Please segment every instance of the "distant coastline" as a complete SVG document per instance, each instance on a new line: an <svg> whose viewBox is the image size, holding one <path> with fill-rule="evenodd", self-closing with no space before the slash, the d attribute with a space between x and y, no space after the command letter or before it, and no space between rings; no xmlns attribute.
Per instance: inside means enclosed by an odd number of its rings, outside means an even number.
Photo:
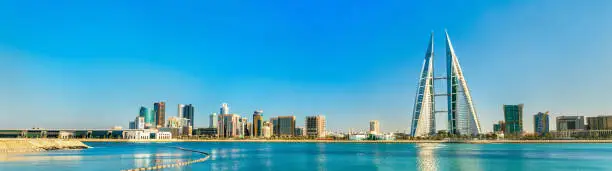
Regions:
<svg viewBox="0 0 612 171"><path fill-rule="evenodd" d="M83 142L152 142L205 142L222 143L226 142L231 143L241 142L250 143L376 143L391 144L395 143L400 144L432 143L452 143L475 144L496 144L507 143L511 144L528 143L612 143L612 140L455 140L457 141L447 140L363 140L359 141L347 140L259 140L249 139L239 140L217 139L176 139L154 140L139 140L117 139L73 139Z"/></svg>

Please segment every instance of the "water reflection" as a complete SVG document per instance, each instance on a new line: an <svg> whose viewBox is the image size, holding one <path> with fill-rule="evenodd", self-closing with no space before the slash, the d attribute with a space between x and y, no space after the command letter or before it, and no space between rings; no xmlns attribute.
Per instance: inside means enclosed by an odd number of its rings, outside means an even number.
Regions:
<svg viewBox="0 0 612 171"><path fill-rule="evenodd" d="M327 157L325 152L326 144L327 143L317 143L316 146L318 150L317 157L317 163L318 165L317 170L318 170L322 171L327 170L326 167L326 163Z"/></svg>
<svg viewBox="0 0 612 171"><path fill-rule="evenodd" d="M485 155L481 149L481 145L467 144L454 144L447 147L449 157L448 167L452 168L456 170L463 170L478 171L482 170L479 156Z"/></svg>
<svg viewBox="0 0 612 171"><path fill-rule="evenodd" d="M59 155L53 156L33 155L22 155L18 154L14 155L10 154L1 154L0 157L0 161L4 162L25 161L39 162L40 161L73 161L77 162L83 159L83 156L73 155Z"/></svg>
<svg viewBox="0 0 612 171"><path fill-rule="evenodd" d="M437 143L420 143L422 144L417 144L417 151L418 149L417 158L417 168L422 171L434 171L438 170L438 162L436 159L435 153L436 149L440 147L441 145Z"/></svg>

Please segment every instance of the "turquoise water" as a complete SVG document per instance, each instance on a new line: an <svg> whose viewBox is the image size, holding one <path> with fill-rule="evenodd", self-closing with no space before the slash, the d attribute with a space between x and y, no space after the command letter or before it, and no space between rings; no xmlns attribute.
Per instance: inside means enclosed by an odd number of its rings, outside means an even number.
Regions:
<svg viewBox="0 0 612 171"><path fill-rule="evenodd" d="M533 170L543 171L550 170L612 170L612 144L420 144L335 144L313 143L190 143L86 143L95 148L83 150L68 150L26 154L0 155L0 170L5 171L18 170L22 171L61 170L120 170L188 160L202 158L202 154L178 150L169 146L180 146L186 148L210 152L212 158L201 163L197 163L179 168L172 168L164 170L345 170L353 171L368 170L467 170L471 171L486 170L504 171Z"/></svg>

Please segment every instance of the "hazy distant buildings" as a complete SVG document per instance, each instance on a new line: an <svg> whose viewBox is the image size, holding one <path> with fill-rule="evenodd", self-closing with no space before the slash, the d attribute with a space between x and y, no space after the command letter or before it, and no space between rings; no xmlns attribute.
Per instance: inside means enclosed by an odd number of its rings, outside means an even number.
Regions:
<svg viewBox="0 0 612 171"><path fill-rule="evenodd" d="M585 130L585 121L584 116L560 116L556 117L556 125L557 131L574 130Z"/></svg>
<svg viewBox="0 0 612 171"><path fill-rule="evenodd" d="M209 128L217 128L218 118L216 113L213 113L209 115Z"/></svg>
<svg viewBox="0 0 612 171"><path fill-rule="evenodd" d="M535 133L540 136L541 136L549 132L549 117L548 112L544 113L540 112L535 115L534 116L534 133Z"/></svg>
<svg viewBox="0 0 612 171"><path fill-rule="evenodd" d="M511 134L520 135L523 131L523 104L520 104L516 105L503 105L504 115L506 127L505 126L504 134L509 135L507 134Z"/></svg>
<svg viewBox="0 0 612 171"><path fill-rule="evenodd" d="M155 117L156 119L156 127L159 128L164 126L165 124L165 102L157 102L155 103L154 104L154 109L156 113Z"/></svg>
<svg viewBox="0 0 612 171"><path fill-rule="evenodd" d="M379 121L377 120L371 120L369 123L370 127L369 125L370 130L369 128L370 133L375 134L381 133L380 132L380 128Z"/></svg>
<svg viewBox="0 0 612 171"><path fill-rule="evenodd" d="M270 123L271 121L273 125L273 129L272 132L274 136L281 137L285 137L294 136L295 128L295 116L280 116L276 117L270 118Z"/></svg>
<svg viewBox="0 0 612 171"><path fill-rule="evenodd" d="M307 116L305 121L306 133L308 137L315 137L319 138L327 136L326 135L326 121L325 116L321 115L316 115L318 116Z"/></svg>
<svg viewBox="0 0 612 171"><path fill-rule="evenodd" d="M217 132L218 130L219 137L235 137L239 136L240 132L240 126L239 124L241 117L235 114L219 114L218 117Z"/></svg>
<svg viewBox="0 0 612 171"><path fill-rule="evenodd" d="M219 113L220 115L229 114L229 108L227 103L222 103L222 105L220 109L220 113Z"/></svg>
<svg viewBox="0 0 612 171"><path fill-rule="evenodd" d="M599 116L595 117L587 117L587 121L589 130L612 130L612 116Z"/></svg>
<svg viewBox="0 0 612 171"><path fill-rule="evenodd" d="M251 135L255 137L259 137L263 136L262 128L263 126L264 120L263 115L263 111L261 110L256 110L258 111L254 111L253 118L253 129L252 127L253 135Z"/></svg>

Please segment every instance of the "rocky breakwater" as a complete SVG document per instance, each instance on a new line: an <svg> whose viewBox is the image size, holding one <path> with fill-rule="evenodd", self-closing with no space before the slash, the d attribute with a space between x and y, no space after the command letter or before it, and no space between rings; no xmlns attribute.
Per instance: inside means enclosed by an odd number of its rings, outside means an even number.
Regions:
<svg viewBox="0 0 612 171"><path fill-rule="evenodd" d="M37 152L51 150L74 149L84 149L90 147L79 141L75 140L50 139L0 139L0 153L8 153L31 152Z"/></svg>

